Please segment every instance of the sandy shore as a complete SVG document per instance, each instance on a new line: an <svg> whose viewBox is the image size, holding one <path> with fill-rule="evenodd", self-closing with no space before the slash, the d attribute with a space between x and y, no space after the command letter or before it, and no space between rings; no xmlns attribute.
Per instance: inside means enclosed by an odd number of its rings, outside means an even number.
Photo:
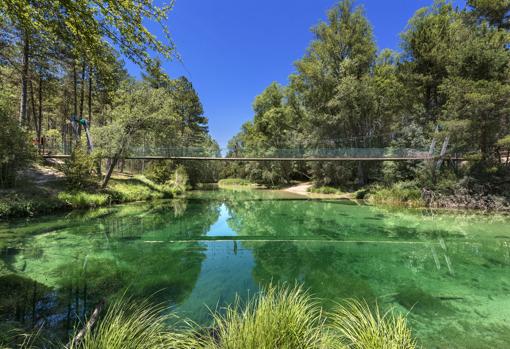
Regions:
<svg viewBox="0 0 510 349"><path fill-rule="evenodd" d="M304 182L306 183L301 183L291 187L281 190L283 191L305 196L312 198L322 199L352 199L352 194L348 193L334 194L329 194L311 193L307 190L314 185L310 182Z"/></svg>

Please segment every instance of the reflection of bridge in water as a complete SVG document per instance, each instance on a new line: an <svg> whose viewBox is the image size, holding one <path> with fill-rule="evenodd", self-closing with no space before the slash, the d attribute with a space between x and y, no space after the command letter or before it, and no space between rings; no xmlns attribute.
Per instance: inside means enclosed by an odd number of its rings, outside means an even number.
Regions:
<svg viewBox="0 0 510 349"><path fill-rule="evenodd" d="M213 150L205 148L187 147L168 147L146 148L131 148L126 153L125 159L142 160L189 160L212 161L402 161L447 160L463 160L462 157L456 154L449 154L445 153L437 154L429 150L404 148L329 148L299 149L282 149L266 150L258 152L252 152L248 154L242 154L238 152L223 152L217 149ZM57 152L50 151L42 156L46 158L66 158L71 155L56 151ZM224 157L222 153L228 153Z"/></svg>

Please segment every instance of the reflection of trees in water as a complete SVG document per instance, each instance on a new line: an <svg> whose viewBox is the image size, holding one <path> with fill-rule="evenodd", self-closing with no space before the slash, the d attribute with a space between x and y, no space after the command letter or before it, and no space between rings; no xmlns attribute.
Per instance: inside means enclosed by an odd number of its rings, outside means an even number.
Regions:
<svg viewBox="0 0 510 349"><path fill-rule="evenodd" d="M252 277L262 285L272 282L300 282L319 298L328 301L339 301L345 298L363 298L369 301L377 300L383 307L394 306L406 313L411 311L411 320L422 337L432 344L436 339L430 337L452 322L456 328L470 328L465 332L484 336L478 327L480 314L500 325L502 314L498 306L505 299L510 288L510 244L501 232L508 229L501 225L501 221L462 215L428 213L400 210L394 212L372 207L357 207L337 203L289 201L246 201L226 203L232 217L228 223L239 235L248 238L263 237L269 239L287 238L291 241L242 241L243 246L252 250L255 261ZM481 230L494 237L499 230L499 240L485 237L479 240ZM445 337L453 343L458 339L445 333ZM346 240L369 241L373 243L350 243ZM493 331L496 337L502 335L497 328Z"/></svg>
<svg viewBox="0 0 510 349"><path fill-rule="evenodd" d="M174 240L196 238L205 234L218 218L219 210L217 203L187 205L186 201L180 200L161 204L121 207L115 214L101 215L91 218L88 222L81 217L68 220L64 229L53 234L43 235L26 241L24 248L11 257L14 271L24 276L28 282L45 284L58 292L52 293L50 289L46 289L47 295L52 297L52 301L46 305L45 311L52 314L52 320L49 327L61 324L68 330L72 329L74 321L83 317L102 298L121 294L127 289L127 294L136 298L145 298L151 295L154 302L180 303L188 297L194 287L201 269L201 264L205 257L204 248L199 242L168 242ZM31 254L30 251L40 251L37 255ZM145 242L158 239L158 243Z"/></svg>

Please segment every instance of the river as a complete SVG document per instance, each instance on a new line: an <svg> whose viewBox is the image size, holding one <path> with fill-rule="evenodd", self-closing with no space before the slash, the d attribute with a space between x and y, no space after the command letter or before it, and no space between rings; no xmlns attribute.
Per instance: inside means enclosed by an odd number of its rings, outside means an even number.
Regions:
<svg viewBox="0 0 510 349"><path fill-rule="evenodd" d="M357 298L385 309L406 313L414 333L424 348L508 348L510 341L510 216L473 213L381 208L344 200L312 200L290 193L251 190L241 191L219 190L189 193L187 197L173 200L115 206L87 211L0 223L0 330L15 321L27 328L42 325L64 335L102 299L125 293L134 299L150 297L153 302L163 302L170 311L206 325L210 319L208 308L219 308L233 301L237 293L243 299L269 283L302 283L328 310L337 302L350 298Z"/></svg>

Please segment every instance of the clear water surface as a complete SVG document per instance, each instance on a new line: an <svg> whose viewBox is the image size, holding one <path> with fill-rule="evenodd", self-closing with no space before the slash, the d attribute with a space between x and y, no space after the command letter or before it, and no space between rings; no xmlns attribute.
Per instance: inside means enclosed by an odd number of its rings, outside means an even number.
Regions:
<svg viewBox="0 0 510 349"><path fill-rule="evenodd" d="M346 298L358 298L406 313L416 336L425 348L510 348L510 217L501 215L484 215L471 212L443 212L423 210L388 209L339 200L308 200L295 195L266 191L226 191L192 192L187 198L143 204L134 204L0 224L0 327L15 320L27 327L44 325L61 333L68 331L102 299L126 292L133 297L147 298L166 304L169 310L204 324L210 320L208 307L214 309L232 302L236 294L245 297L269 283L301 283L323 302L325 309Z"/></svg>

